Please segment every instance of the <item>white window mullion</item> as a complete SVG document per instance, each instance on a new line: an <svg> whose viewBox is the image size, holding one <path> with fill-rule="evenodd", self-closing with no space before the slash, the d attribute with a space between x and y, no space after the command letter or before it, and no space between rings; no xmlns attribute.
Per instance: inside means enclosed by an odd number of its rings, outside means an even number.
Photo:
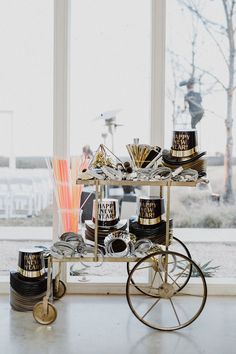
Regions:
<svg viewBox="0 0 236 354"><path fill-rule="evenodd" d="M152 0L151 15L152 22L151 23L152 28L151 29L151 97L151 113L150 136L150 140L151 144L161 146L159 147L164 147L164 134L165 100L165 50L166 12L166 4L165 0Z"/></svg>
<svg viewBox="0 0 236 354"><path fill-rule="evenodd" d="M59 158L68 158L70 154L69 148L70 146L70 123L69 106L70 108L69 99L69 56L70 50L69 45L70 15L70 0L54 0L54 85L53 120L53 156ZM53 220L53 239L58 240L59 220L59 215L58 215L56 202L54 197ZM66 282L66 266L62 266L62 271L61 278Z"/></svg>
<svg viewBox="0 0 236 354"><path fill-rule="evenodd" d="M70 134L69 129L69 51L69 9L70 1L66 0L55 0L54 3L54 85L53 120L54 127L53 132L53 157L67 158L69 155L69 138ZM58 217L56 203L54 200L53 227L53 238L57 240L58 224Z"/></svg>
<svg viewBox="0 0 236 354"><path fill-rule="evenodd" d="M151 145L157 145L164 149L165 123L164 125L165 119L165 44L166 22L166 0L152 0L151 13L151 89L150 98L151 102L150 106L151 108L150 117L151 121L150 126L150 141ZM149 195L159 195L159 190L155 187L149 187L148 190Z"/></svg>
<svg viewBox="0 0 236 354"><path fill-rule="evenodd" d="M70 1L66 0L55 0L54 5L54 123L53 150L54 156L65 158L69 157L69 79L69 52L70 54L69 45L69 16L70 12L69 9Z"/></svg>

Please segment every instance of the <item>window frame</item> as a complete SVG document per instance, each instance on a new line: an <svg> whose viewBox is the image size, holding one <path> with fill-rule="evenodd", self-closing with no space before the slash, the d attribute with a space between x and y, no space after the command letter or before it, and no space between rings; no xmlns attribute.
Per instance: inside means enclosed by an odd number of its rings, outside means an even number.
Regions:
<svg viewBox="0 0 236 354"><path fill-rule="evenodd" d="M70 116L69 107L70 98L69 94L70 70L69 64L70 46L70 16L71 0L55 0L54 5L54 80L54 156L69 157ZM151 67L150 98L150 130L149 134L151 144L163 146L164 140L164 126L165 92L164 88L165 84L165 70L162 69L165 67L165 13L166 7L165 0L151 0ZM66 266L64 265L62 272L62 278L66 283L68 293L82 292L97 293L125 293L125 284L106 284L97 283L74 284L66 282ZM54 204L53 223L54 239L56 239L58 218L55 201Z"/></svg>
<svg viewBox="0 0 236 354"><path fill-rule="evenodd" d="M54 50L53 107L53 155L58 157L67 158L70 154L70 96L69 87L70 79L69 75L70 71L69 65L70 45L70 16L71 0L54 0ZM155 145L164 146L165 126L165 56L166 48L165 44L166 24L166 0L151 0L151 71L150 94L150 142ZM67 289L68 293L119 293L125 293L125 284L100 284L93 283L77 284L67 283ZM236 280L232 279L223 280L210 279L208 286L209 293L213 295L231 295L236 294ZM56 201L54 199L53 216L53 239L57 241L58 223L58 217ZM4 279L0 279L0 293L9 293L9 283ZM62 267L62 280L66 281L66 266Z"/></svg>
<svg viewBox="0 0 236 354"><path fill-rule="evenodd" d="M70 14L71 0L54 0L55 27L54 46L54 139L54 154L58 156L58 152L63 157L69 156L69 129L70 123L69 100L69 63L70 45L69 41L70 37ZM165 64L166 44L165 40L166 34L166 0L151 0L151 67L150 98L150 143L155 145L164 146L165 126ZM78 284L67 283L67 291L70 293L97 293L101 294L114 293L125 293L125 284L90 283ZM226 282L215 278L208 281L208 292L212 295L236 294L236 281L227 278ZM56 210L56 204L54 204L54 237L56 236L58 217ZM65 266L62 273L62 278L66 282Z"/></svg>
<svg viewBox="0 0 236 354"><path fill-rule="evenodd" d="M10 273L9 276L4 275L0 276L0 294L9 294L10 292L10 288L9 279ZM11 148L10 163L11 167L15 168L15 163L16 163L15 159L15 155L13 150L12 141L11 144ZM0 111L2 112L0 113L9 114L11 122L14 119L14 111L7 108ZM55 135L56 137L55 131L56 131L55 127L57 126L57 129L60 129L54 119L53 126L53 139L55 142ZM54 21L56 17L55 14L55 5L57 2L57 0L54 0L53 4L54 8ZM27 237L25 238L20 238L18 239L19 241L24 240L29 240ZM52 231L51 236L52 234L53 236L55 228L53 223ZM55 208L55 204L53 207L53 214L54 214L56 215ZM55 99L55 91L53 87L53 96ZM55 78L55 71L54 69L53 78L54 80ZM53 68L55 69L55 61L53 64ZM13 128L13 124L11 123L11 131ZM54 49L54 59L55 57L55 47ZM55 25L54 27L54 35L55 33ZM47 238L46 237L46 241L50 240ZM57 141L57 146L59 146L59 144ZM55 219L53 215L53 220ZM52 240L52 237L49 239ZM54 39L54 43L55 45L55 41ZM55 86L55 85L56 84L52 85Z"/></svg>

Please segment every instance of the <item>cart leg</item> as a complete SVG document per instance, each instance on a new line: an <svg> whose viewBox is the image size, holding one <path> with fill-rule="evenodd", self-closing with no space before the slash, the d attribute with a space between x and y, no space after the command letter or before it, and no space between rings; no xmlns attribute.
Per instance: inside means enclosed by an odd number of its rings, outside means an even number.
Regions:
<svg viewBox="0 0 236 354"><path fill-rule="evenodd" d="M61 262L59 262L58 265L58 271L55 277L53 291L58 292L59 286L60 277L61 271Z"/></svg>
<svg viewBox="0 0 236 354"><path fill-rule="evenodd" d="M96 181L96 192L95 209L95 240L94 255L94 259L96 263L98 260L98 199L102 200L101 186Z"/></svg>
<svg viewBox="0 0 236 354"><path fill-rule="evenodd" d="M35 319L38 323L47 325L50 324L56 320L57 314L56 308L50 303L49 304L49 300L51 293L51 282L52 276L51 271L52 261L51 257L49 257L48 262L48 268L47 289L45 297L44 295L43 301L36 304L33 309L33 315Z"/></svg>
<svg viewBox="0 0 236 354"><path fill-rule="evenodd" d="M171 184L170 180L167 185L167 200L166 217L166 238L165 251L168 251L169 243L170 240L168 239L170 238L169 231L170 213L170 182ZM166 253L165 258L164 264L165 262L164 269L164 274L165 282L167 282L168 274L167 276L168 262L168 253Z"/></svg>
<svg viewBox="0 0 236 354"><path fill-rule="evenodd" d="M58 271L53 282L53 298L55 299L59 299L63 297L65 295L66 291L66 287L65 283L61 280L60 281L61 267L61 262L59 262L58 267Z"/></svg>

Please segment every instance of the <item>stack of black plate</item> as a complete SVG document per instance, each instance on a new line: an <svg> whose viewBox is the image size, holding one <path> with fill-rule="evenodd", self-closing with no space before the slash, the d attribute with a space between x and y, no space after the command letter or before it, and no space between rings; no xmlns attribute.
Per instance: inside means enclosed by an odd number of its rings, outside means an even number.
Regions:
<svg viewBox="0 0 236 354"><path fill-rule="evenodd" d="M166 241L166 221L162 220L159 224L147 227L139 224L137 221L129 223L129 231L135 235L137 240L145 238L147 238L153 242L153 243L160 244L164 245ZM169 231L170 238L170 242L172 238L172 232L173 222L172 218L169 222L169 227L170 233Z"/></svg>
<svg viewBox="0 0 236 354"><path fill-rule="evenodd" d="M39 281L31 281L27 282L21 279L19 273L15 272L11 272L11 276L10 299L10 303L13 309L19 311L32 311L35 304L42 300L46 293L47 282L47 278L42 279Z"/></svg>
<svg viewBox="0 0 236 354"><path fill-rule="evenodd" d="M140 197L138 207L138 214L136 218L130 219L129 224L129 232L134 234L137 240L146 238L156 244L164 245L166 242L166 222L164 218L165 209L164 200L162 197L154 196L147 197ZM169 237L171 243L172 235L173 220L169 220Z"/></svg>
<svg viewBox="0 0 236 354"><path fill-rule="evenodd" d="M43 299L44 295L46 294L47 284L47 276L45 270L45 266L44 257L42 249L38 248L33 248L31 249L23 249L19 250L18 263L18 272L14 271L10 272L10 303L13 309L19 311L29 311L33 310L34 305Z"/></svg>
<svg viewBox="0 0 236 354"><path fill-rule="evenodd" d="M46 274L39 279L28 278L22 277L21 273L14 271L10 271L10 303L13 309L19 311L31 311L36 303L42 300L43 296L46 294L47 284L47 279Z"/></svg>
<svg viewBox="0 0 236 354"><path fill-rule="evenodd" d="M103 226L104 227L99 226L98 229L98 244L103 245L104 245L104 240L106 236L115 231L122 230L126 230L127 226L127 220L121 220L115 225L107 227ZM85 223L86 230L85 231L85 237L87 240L94 241L95 239L95 225L92 220L86 220Z"/></svg>

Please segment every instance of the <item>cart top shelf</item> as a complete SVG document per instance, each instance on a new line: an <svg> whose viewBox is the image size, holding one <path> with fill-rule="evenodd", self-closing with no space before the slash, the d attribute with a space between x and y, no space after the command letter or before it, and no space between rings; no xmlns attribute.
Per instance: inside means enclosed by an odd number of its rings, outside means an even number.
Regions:
<svg viewBox="0 0 236 354"><path fill-rule="evenodd" d="M177 182L172 180L150 181L144 180L146 181L134 180L136 181L130 180L100 180L94 179L92 180L78 180L77 179L76 184L81 185L90 185L90 186L98 184L99 185L123 186L172 186L179 187L177 186L188 187L194 187L199 183L205 183L202 179L192 182Z"/></svg>

